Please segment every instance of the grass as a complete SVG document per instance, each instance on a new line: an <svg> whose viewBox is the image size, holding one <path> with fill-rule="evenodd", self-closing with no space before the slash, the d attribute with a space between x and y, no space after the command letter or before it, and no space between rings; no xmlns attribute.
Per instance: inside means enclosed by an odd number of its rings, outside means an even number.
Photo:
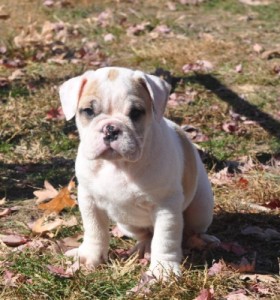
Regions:
<svg viewBox="0 0 280 300"><path fill-rule="evenodd" d="M12 16L6 20L0 20L0 45L8 48L2 55L5 62L0 63L1 77L8 78L18 67L24 72L23 76L0 88L1 115L0 122L0 199L6 197L7 201L4 207L20 206L19 210L8 216L0 218L0 234L20 233L31 239L42 239L47 246L33 250L13 252L11 247L0 244L0 299L195 299L202 289L214 289L214 299L221 299L231 292L241 289L245 291L248 299L279 299L279 239L267 241L253 236L244 236L241 231L248 226L275 229L280 228L279 209L263 212L257 209L266 203L280 199L279 178L280 129L279 96L280 78L275 69L280 66L279 58L266 59L261 56L263 51L276 49L279 45L279 6L275 3L265 6L251 6L243 4L236 0L209 0L196 5L183 5L176 1L172 1L177 9L171 11L163 1L101 1L84 0L64 7L58 0L55 6L48 8L43 6L41 1L10 1L2 0L3 10ZM33 191L42 187L46 178L57 188L66 185L74 173L74 163L78 142L78 136L74 122L47 118L48 111L59 107L58 87L64 80L77 75L88 69L94 69L105 64L135 68L157 74L165 72L175 92L193 91L197 93L193 102L174 107L168 106L166 115L181 125L190 124L207 136L208 140L199 144L207 154L204 158L210 177L219 179L213 185L216 201L214 221L209 231L221 239L223 243L238 243L247 250L245 257L251 262L255 259L256 267L253 273L270 275L275 281L266 284L249 279L242 279L241 273L229 266L239 263L242 257L220 248L216 249L189 250L186 254L182 278L152 285L150 295L127 294L128 290L136 285L147 267L134 257L124 260L116 250L129 248L135 243L128 239L112 237L110 244L110 261L93 272L80 269L72 278L62 278L48 271L48 265L68 267L69 261L56 246L62 239L82 232L81 223L72 228L61 228L48 237L34 237L26 224L40 216L34 202ZM60 29L51 32L50 43L46 37L36 43L29 43L17 48L13 40L22 32L28 33L27 27L37 21L33 27L40 36L46 21L66 23L67 35ZM213 63L213 70L183 73L182 65L196 63L199 59ZM208 271L212 264L222 259L228 268L215 276L209 276ZM148 21L148 26L137 35L128 34L130 27ZM232 112L237 113L235 122L238 130L229 133L222 130L225 123L235 121ZM19 277L15 284L9 286L5 280L5 269ZM172 33L154 35L154 29L159 25L167 25ZM232 172L227 182L219 172L222 168L229 165ZM112 42L106 42L103 38L108 32L116 36ZM79 217L78 210L63 212L64 217L72 215ZM5 66L6 61L20 64L24 67ZM245 162L245 170L237 170L235 166ZM263 46L259 53L253 49L256 43ZM241 64L243 69L238 73L235 67ZM266 291L260 291L261 285L265 285ZM255 162L250 168L249 160ZM99 16L106 10L107 15ZM270 162L273 158L278 165Z"/></svg>

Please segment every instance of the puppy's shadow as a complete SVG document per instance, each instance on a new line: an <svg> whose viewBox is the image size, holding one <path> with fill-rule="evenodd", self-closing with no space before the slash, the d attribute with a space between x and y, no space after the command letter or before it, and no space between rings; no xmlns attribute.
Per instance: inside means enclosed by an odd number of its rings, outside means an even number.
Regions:
<svg viewBox="0 0 280 300"><path fill-rule="evenodd" d="M277 230L280 226L280 218L276 215L261 213L237 213L223 212L215 215L213 223L209 229L209 233L217 237L221 240L221 246L206 249L201 251L195 250L190 251L186 259L187 263L195 267L204 267L206 261L209 266L222 259L228 264L238 265L242 259L246 258L249 264L255 265L254 273L273 274L279 274L280 240L278 239L266 240L257 236L251 235L246 235L242 234L242 230L249 226L256 226L262 229L272 229Z"/></svg>

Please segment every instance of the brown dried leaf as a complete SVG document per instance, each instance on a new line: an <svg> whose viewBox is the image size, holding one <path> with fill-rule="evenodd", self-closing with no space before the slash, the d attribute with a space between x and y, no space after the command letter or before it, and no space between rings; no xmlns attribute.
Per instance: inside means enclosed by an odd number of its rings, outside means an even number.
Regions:
<svg viewBox="0 0 280 300"><path fill-rule="evenodd" d="M39 199L36 200L36 204L38 204L45 201L53 198L57 196L58 195L58 191L46 180L44 182L45 189L39 190L32 193Z"/></svg>
<svg viewBox="0 0 280 300"><path fill-rule="evenodd" d="M72 199L70 192L71 190L75 185L74 181L72 180L71 180L67 187L62 188L60 191L52 200L46 203L42 203L38 205L38 208L45 211L49 213L55 212L56 213L60 213L63 209L67 208L71 208L77 205L76 201Z"/></svg>
<svg viewBox="0 0 280 300"><path fill-rule="evenodd" d="M12 210L9 208L7 208L1 211L0 212L0 218L3 217L4 217L12 213Z"/></svg>
<svg viewBox="0 0 280 300"><path fill-rule="evenodd" d="M242 258L239 264L230 264L235 270L241 273L251 273L255 272L255 268L256 262L255 256L251 264L246 257L242 257Z"/></svg>
<svg viewBox="0 0 280 300"><path fill-rule="evenodd" d="M42 234L53 230L56 229L61 226L71 227L76 225L79 223L78 222L75 216L72 216L70 219L66 220L63 219L56 216L54 220L50 218L50 214L49 216L45 216L41 218L34 222L31 228L34 233L38 234Z"/></svg>

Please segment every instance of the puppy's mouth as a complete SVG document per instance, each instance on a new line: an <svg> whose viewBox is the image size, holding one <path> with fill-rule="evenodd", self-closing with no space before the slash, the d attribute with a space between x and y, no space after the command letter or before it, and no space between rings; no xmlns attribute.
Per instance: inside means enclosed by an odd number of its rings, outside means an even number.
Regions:
<svg viewBox="0 0 280 300"><path fill-rule="evenodd" d="M122 160L130 162L134 162L140 159L142 153L141 148L140 142L134 138L130 136L119 137L117 140L105 140L100 136L96 139L87 139L86 141L82 141L82 148L85 155L89 160L100 159L109 160L113 161L114 160Z"/></svg>

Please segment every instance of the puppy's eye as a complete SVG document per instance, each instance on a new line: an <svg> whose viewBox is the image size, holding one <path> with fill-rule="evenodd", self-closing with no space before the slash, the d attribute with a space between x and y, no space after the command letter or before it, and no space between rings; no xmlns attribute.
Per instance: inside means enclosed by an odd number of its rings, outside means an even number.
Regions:
<svg viewBox="0 0 280 300"><path fill-rule="evenodd" d="M80 113L85 115L85 116L89 118L93 118L95 115L93 108L88 108L90 107L82 109L81 108Z"/></svg>
<svg viewBox="0 0 280 300"><path fill-rule="evenodd" d="M145 116L145 110L143 109L136 108L132 108L129 114L130 119L134 122L139 120L144 114Z"/></svg>

